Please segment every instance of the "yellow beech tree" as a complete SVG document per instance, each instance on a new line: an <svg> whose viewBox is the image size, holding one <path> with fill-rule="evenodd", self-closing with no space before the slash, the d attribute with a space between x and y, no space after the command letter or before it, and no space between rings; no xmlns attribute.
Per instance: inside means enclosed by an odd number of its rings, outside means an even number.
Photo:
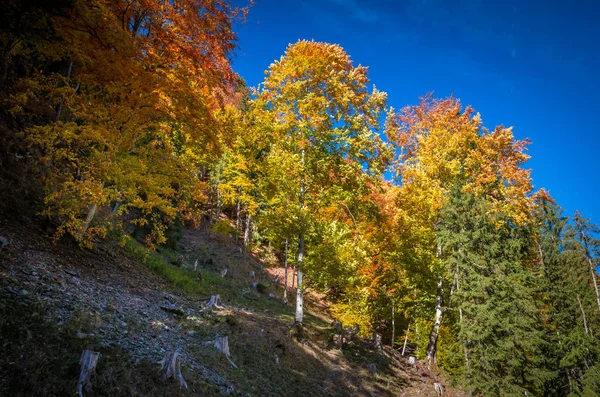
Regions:
<svg viewBox="0 0 600 397"><path fill-rule="evenodd" d="M368 193L368 181L383 170L387 149L377 134L384 109L386 94L375 89L368 90L367 68L353 65L347 53L338 45L309 41L300 41L289 46L280 60L271 64L263 85L259 90L253 105L257 111L262 112L270 117L274 139L266 161L271 165L269 194L274 201L282 204L282 209L292 221L287 223L297 233L298 245L297 269L298 273L298 288L295 321L301 325L303 319L303 274L306 254L310 255L311 249L306 245L307 237L319 218L321 212L331 204L351 206L354 196Z"/></svg>

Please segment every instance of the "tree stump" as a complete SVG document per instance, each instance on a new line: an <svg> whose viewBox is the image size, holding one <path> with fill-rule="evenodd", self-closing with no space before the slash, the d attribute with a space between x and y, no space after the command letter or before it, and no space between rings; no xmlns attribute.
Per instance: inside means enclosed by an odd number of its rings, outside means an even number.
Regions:
<svg viewBox="0 0 600 397"><path fill-rule="evenodd" d="M229 362L234 368L237 368L237 365L231 360L230 356L230 352L228 340L228 336L225 336L221 337L217 337L214 341L208 342L208 344L212 344L218 351L224 354L226 358Z"/></svg>
<svg viewBox="0 0 600 397"><path fill-rule="evenodd" d="M222 305L220 301L220 295L211 295L211 296L208 302L202 311L209 311L214 309L221 310L226 308L226 306Z"/></svg>
<svg viewBox="0 0 600 397"><path fill-rule="evenodd" d="M84 350L81 355L80 362L81 369L80 374L77 385L77 390L76 392L79 397L83 397L83 388L87 392L92 391L91 378L90 380L92 374L95 370L97 362L101 353L88 350Z"/></svg>
<svg viewBox="0 0 600 397"><path fill-rule="evenodd" d="M412 366L415 366L416 364L416 358L414 356L410 356L408 360L408 364Z"/></svg>
<svg viewBox="0 0 600 397"><path fill-rule="evenodd" d="M171 352L167 352L164 357L162 361L160 362L161 368L164 372L162 377L163 381L172 377L178 380L180 384L180 388L188 388L187 384L183 377L181 373L181 358L179 354L175 351Z"/></svg>
<svg viewBox="0 0 600 397"><path fill-rule="evenodd" d="M375 333L374 335L373 333L372 341L373 347L378 350L381 350L383 347L382 342L382 338L381 334Z"/></svg>
<svg viewBox="0 0 600 397"><path fill-rule="evenodd" d="M334 346L336 349L341 350L343 349L343 336L340 334L334 334L333 336L333 340Z"/></svg>
<svg viewBox="0 0 600 397"><path fill-rule="evenodd" d="M367 368L371 374L375 375L376 377L377 373L376 364L374 363L369 363L368 365L367 363Z"/></svg>
<svg viewBox="0 0 600 397"><path fill-rule="evenodd" d="M443 388L441 384L441 383L436 382L433 386L436 393L440 396L444 395L443 394Z"/></svg>

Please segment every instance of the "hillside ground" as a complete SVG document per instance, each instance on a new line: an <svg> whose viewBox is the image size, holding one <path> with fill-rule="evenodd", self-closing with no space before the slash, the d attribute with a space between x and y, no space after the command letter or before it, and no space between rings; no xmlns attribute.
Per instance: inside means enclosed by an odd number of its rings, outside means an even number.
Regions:
<svg viewBox="0 0 600 397"><path fill-rule="evenodd" d="M9 242L0 252L0 395L23 396L69 396L75 394L81 352L86 348L101 353L92 381L93 387L85 396L218 396L435 396L433 382L442 382L445 396L457 396L463 393L451 388L440 374L408 365L406 358L388 348L376 350L366 341L354 340L341 351L334 349L332 339L334 331L325 301L309 293L304 337L300 340L294 336L292 304L283 304L281 284L275 285L273 277L283 271L275 267L264 268L265 264L236 246L232 239L197 230L186 230L177 248L151 252L132 239L122 240L115 236L99 242L88 251L65 239L53 245L50 231L42 228L31 218L0 214L0 234ZM189 388L183 390L175 379L162 379L159 362L168 351L176 351L182 356L182 372ZM222 335L228 337L233 365L209 343ZM211 295L220 295L222 306L212 311L203 310Z"/></svg>

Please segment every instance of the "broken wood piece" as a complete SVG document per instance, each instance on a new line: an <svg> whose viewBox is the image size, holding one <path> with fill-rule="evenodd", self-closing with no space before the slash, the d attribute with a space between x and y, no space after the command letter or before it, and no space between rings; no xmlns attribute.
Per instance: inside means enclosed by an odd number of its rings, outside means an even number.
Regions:
<svg viewBox="0 0 600 397"><path fill-rule="evenodd" d="M255 271L250 271L250 277L254 279L255 277Z"/></svg>
<svg viewBox="0 0 600 397"><path fill-rule="evenodd" d="M80 374L77 385L77 390L76 392L79 397L83 397L83 388L87 392L92 391L91 378L90 380L92 374L95 370L97 362L101 353L88 350L84 350L81 355L80 362L81 369Z"/></svg>
<svg viewBox="0 0 600 397"><path fill-rule="evenodd" d="M237 365L231 360L228 340L228 336L224 336L222 337L217 337L214 341L206 342L209 344L213 345L219 352L223 353L231 365L235 368L237 368Z"/></svg>
<svg viewBox="0 0 600 397"><path fill-rule="evenodd" d="M181 373L181 356L175 351L164 353L166 354L161 362L160 361L161 368L164 372L162 377L163 381L172 377L178 380L180 384L180 388L188 388L187 384Z"/></svg>
<svg viewBox="0 0 600 397"><path fill-rule="evenodd" d="M228 271L228 269L223 269L220 273L220 274L223 279L226 275Z"/></svg>
<svg viewBox="0 0 600 397"><path fill-rule="evenodd" d="M433 386L436 393L440 396L444 395L443 394L443 388L441 384L441 383L436 382Z"/></svg>

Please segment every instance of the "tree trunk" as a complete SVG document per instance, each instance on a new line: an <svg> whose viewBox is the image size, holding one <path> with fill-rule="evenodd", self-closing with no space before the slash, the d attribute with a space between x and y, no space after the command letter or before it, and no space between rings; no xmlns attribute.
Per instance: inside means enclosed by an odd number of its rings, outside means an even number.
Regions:
<svg viewBox="0 0 600 397"><path fill-rule="evenodd" d="M300 233L298 240L298 258L297 263L298 281L298 285L296 297L296 305L295 322L301 324L303 321L303 300L302 269L302 265L304 253L304 234Z"/></svg>
<svg viewBox="0 0 600 397"><path fill-rule="evenodd" d="M238 242L240 226L240 220L241 204L240 200L237 200L236 215L236 224L235 222L236 234L235 232L236 245Z"/></svg>
<svg viewBox="0 0 600 397"><path fill-rule="evenodd" d="M284 272L284 287L283 302L287 304L288 302L287 296L288 282L288 240L286 237L285 243L285 247Z"/></svg>
<svg viewBox="0 0 600 397"><path fill-rule="evenodd" d="M581 236L585 251L585 255L590 267L591 274L594 286L597 299L598 308L600 309L600 295L597 283L597 277L592 260L591 259L591 254L588 245L587 241L587 237L584 231L580 229Z"/></svg>
<svg viewBox="0 0 600 397"><path fill-rule="evenodd" d="M580 309L582 313L584 327L586 335L588 334L588 332L587 321L584 309L581 301L579 295L577 295L577 300L579 304Z"/></svg>
<svg viewBox="0 0 600 397"><path fill-rule="evenodd" d="M589 255L589 252L586 243L586 251L588 251L587 258L587 260L590 266L591 274L594 286L597 299L598 308L600 309L600 295L597 283L597 278L591 258Z"/></svg>
<svg viewBox="0 0 600 397"><path fill-rule="evenodd" d="M64 100L61 100L59 103L55 120L57 123L60 119L64 102ZM73 61L71 61L69 65L68 72L67 71L66 82L68 86L69 84L69 83L72 71L73 63Z"/></svg>
<svg viewBox="0 0 600 397"><path fill-rule="evenodd" d="M251 221L251 216L252 215L248 214L246 220L245 230L244 235L244 247L246 247L248 246L250 241Z"/></svg>
<svg viewBox="0 0 600 397"><path fill-rule="evenodd" d="M431 369L431 364L436 362L437 342L443 314L442 308L443 290L443 281L442 276L439 276L438 287L437 291L436 304L436 311L434 324L431 330L429 337L429 342L428 346L426 350L426 360L428 368Z"/></svg>
<svg viewBox="0 0 600 397"><path fill-rule="evenodd" d="M82 239L90 224L94 217L97 210L97 204L94 203L89 209L87 214L86 219L81 230L78 235L79 239Z"/></svg>
<svg viewBox="0 0 600 397"><path fill-rule="evenodd" d="M404 356L406 347L411 324L410 320L408 326L405 337L405 340L403 346L402 352L401 355Z"/></svg>
<svg viewBox="0 0 600 397"><path fill-rule="evenodd" d="M392 303L392 321L391 319L392 325L391 346L392 350L394 348L395 336L395 305L396 304Z"/></svg>

